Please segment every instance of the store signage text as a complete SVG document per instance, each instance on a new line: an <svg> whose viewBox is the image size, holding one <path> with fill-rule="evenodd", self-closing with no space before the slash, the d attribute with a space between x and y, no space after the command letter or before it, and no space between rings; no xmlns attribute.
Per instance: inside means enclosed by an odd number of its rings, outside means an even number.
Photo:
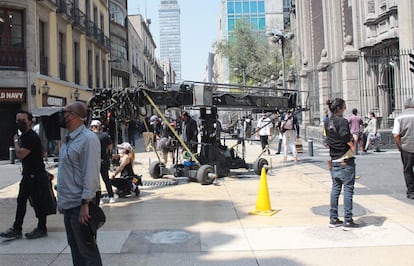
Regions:
<svg viewBox="0 0 414 266"><path fill-rule="evenodd" d="M17 103L25 102L25 89L0 89L0 102L19 102Z"/></svg>

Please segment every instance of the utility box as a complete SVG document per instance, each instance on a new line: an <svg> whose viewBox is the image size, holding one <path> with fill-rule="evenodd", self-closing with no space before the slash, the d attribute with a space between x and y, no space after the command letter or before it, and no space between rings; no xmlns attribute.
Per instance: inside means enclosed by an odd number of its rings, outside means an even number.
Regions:
<svg viewBox="0 0 414 266"><path fill-rule="evenodd" d="M193 105L198 106L212 106L213 104L213 100L212 89L214 88L207 86L194 86L193 93Z"/></svg>

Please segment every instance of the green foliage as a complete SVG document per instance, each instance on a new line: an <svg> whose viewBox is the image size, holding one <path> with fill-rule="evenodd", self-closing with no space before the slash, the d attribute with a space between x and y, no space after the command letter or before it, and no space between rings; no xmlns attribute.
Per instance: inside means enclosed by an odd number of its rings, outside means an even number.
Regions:
<svg viewBox="0 0 414 266"><path fill-rule="evenodd" d="M217 52L227 59L229 63L230 81L232 83L243 83L243 74L244 72L245 80L247 85L256 85L259 83L269 79L272 74L278 76L279 71L282 70L282 59L280 45L269 43L265 33L261 31L253 31L249 25L244 20L239 20L236 24L234 31L230 33L229 40L220 42L217 45ZM285 59L291 58L291 53L287 44L285 47Z"/></svg>

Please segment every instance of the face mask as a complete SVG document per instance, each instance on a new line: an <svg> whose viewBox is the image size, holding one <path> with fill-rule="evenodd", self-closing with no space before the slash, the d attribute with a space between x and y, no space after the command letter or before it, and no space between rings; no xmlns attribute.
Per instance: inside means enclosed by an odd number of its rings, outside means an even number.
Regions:
<svg viewBox="0 0 414 266"><path fill-rule="evenodd" d="M16 123L17 130L18 129L22 132L26 132L27 128L27 125L25 121L19 120Z"/></svg>
<svg viewBox="0 0 414 266"><path fill-rule="evenodd" d="M66 123L64 115L64 113L62 110L60 113L59 111L58 120L58 126L62 128L66 128Z"/></svg>

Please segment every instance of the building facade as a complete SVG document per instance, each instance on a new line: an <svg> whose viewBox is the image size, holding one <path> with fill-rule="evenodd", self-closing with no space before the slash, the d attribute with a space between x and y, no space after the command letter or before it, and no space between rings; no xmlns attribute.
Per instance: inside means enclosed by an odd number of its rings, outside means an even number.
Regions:
<svg viewBox="0 0 414 266"><path fill-rule="evenodd" d="M87 101L91 95L91 88L103 86L109 82L108 71L108 64L110 47L108 5L106 1L96 0L75 1L71 0L46 0L40 1L10 0L0 0L0 114L3 120L0 126L0 134L5 137L0 139L0 159L8 158L8 147L12 145L12 137L14 133L15 113L18 109L33 110L43 107L55 106L62 107L71 101L78 100ZM58 136L51 134L47 134L47 140L55 140Z"/></svg>
<svg viewBox="0 0 414 266"><path fill-rule="evenodd" d="M389 131L392 126L394 118L403 110L403 104L404 100L414 95L413 76L409 69L409 55L413 50L413 44L414 34L413 27L414 2L407 0L396 1L390 0L370 0L366 1L346 0L329 1L325 0L297 0L295 4L295 12L292 17L296 33L296 55L297 63L300 69L300 86L304 96L302 104L309 107L311 111L303 115L303 120L306 125L318 127L321 123L323 114L326 109L325 101L329 98L340 97L347 101L348 115L352 108L357 108L363 117L367 117L369 112L374 112L379 119L381 130Z"/></svg>
<svg viewBox="0 0 414 266"><path fill-rule="evenodd" d="M163 71L167 69L163 65L162 61L156 58L156 45L149 28L149 21L144 19L142 15L138 14L136 15L128 15L129 31L129 48L131 68L132 69L130 78L131 82L131 87L143 86L151 89L163 87L164 83L164 76L171 77L170 73Z"/></svg>
<svg viewBox="0 0 414 266"><path fill-rule="evenodd" d="M128 23L127 18L128 14L127 7L127 0L109 0L110 29L111 51L110 68L111 82L108 87L115 88L121 88L130 87L130 79L131 71L129 59L129 51L128 28Z"/></svg>
<svg viewBox="0 0 414 266"><path fill-rule="evenodd" d="M160 5L159 14L159 23L160 49L159 51L161 60L168 59L171 61L172 67L176 75L177 82L182 80L181 71L181 37L180 14L180 7L177 0L162 0Z"/></svg>

